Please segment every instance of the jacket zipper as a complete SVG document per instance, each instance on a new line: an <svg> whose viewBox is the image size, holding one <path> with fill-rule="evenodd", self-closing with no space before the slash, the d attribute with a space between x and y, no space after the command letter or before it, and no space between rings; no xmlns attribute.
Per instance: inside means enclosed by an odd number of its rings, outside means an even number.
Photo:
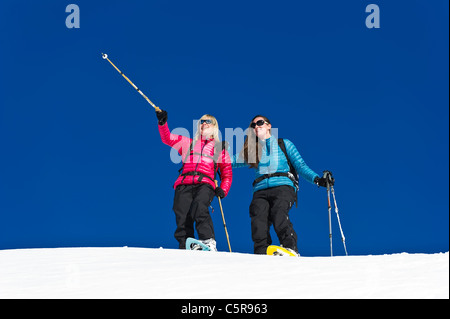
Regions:
<svg viewBox="0 0 450 319"><path fill-rule="evenodd" d="M196 166L194 170L194 172L198 172L197 171L198 166L201 161L203 155L203 151L207 144L208 144L209 140L206 140L204 145L202 146L200 154L200 157L196 164ZM194 180L193 180L195 183L195 177L194 175ZM197 182L198 180L199 176L198 178L197 176Z"/></svg>

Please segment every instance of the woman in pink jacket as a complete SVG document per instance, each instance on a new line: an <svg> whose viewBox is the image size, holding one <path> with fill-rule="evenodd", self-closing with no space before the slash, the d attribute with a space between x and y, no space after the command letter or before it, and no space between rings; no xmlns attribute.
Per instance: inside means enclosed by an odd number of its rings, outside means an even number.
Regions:
<svg viewBox="0 0 450 319"><path fill-rule="evenodd" d="M216 250L216 245L212 219L209 213L209 207L215 195L221 198L227 197L232 181L232 172L230 156L219 139L218 134L219 130L217 120L211 115L204 115L198 122L197 132L194 139L179 135L171 134L167 124L167 111L155 112L158 119L158 126L161 137L163 143L177 150L182 157L183 166L181 172L174 185L175 192L173 208L176 218L177 228L175 232L175 237L179 243L179 249L185 249L187 237L194 237L194 223L200 240L214 251ZM215 182L216 172L220 172L221 180L220 187L216 187Z"/></svg>

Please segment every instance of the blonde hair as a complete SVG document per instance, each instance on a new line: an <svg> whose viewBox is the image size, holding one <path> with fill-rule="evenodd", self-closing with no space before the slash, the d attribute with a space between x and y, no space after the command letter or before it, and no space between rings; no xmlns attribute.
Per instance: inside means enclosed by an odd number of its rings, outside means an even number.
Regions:
<svg viewBox="0 0 450 319"><path fill-rule="evenodd" d="M194 144L200 138L201 134L201 120L207 120L207 119L211 120L212 130L212 136L216 142L220 142L219 135L219 127L218 122L214 116L207 114L205 114L198 120L197 125L197 131L194 138Z"/></svg>

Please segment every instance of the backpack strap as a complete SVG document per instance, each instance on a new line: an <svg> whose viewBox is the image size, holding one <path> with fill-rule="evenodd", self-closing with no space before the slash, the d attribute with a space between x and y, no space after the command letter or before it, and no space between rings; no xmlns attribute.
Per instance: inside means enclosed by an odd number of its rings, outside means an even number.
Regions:
<svg viewBox="0 0 450 319"><path fill-rule="evenodd" d="M293 179L294 185L298 192L299 187L298 184L298 175L294 167L290 161L288 156L287 153L285 144L283 139L281 138L278 139L278 144L280 148L283 152L285 156L290 169L290 173L291 173L294 179L294 181Z"/></svg>
<svg viewBox="0 0 450 319"><path fill-rule="evenodd" d="M217 163L219 158L222 153L223 150L227 150L229 146L229 144L227 141L223 141L221 142L217 142L215 143L213 160L214 162L214 181L216 178L216 173L218 174L220 179L221 179L221 173L218 168L218 164Z"/></svg>
<svg viewBox="0 0 450 319"><path fill-rule="evenodd" d="M205 156L210 158L212 157L204 154L194 153L193 150L193 140L190 145L189 150L186 154L184 161L182 161L182 165L180 169L179 170L179 174L184 177L183 178L181 182L181 184L184 180L186 176L199 176L201 177L197 180L200 182L205 177L212 180L213 181L215 181L217 172L219 174L219 178L221 178L221 175L218 169L218 165L217 164L219 157L224 149L228 149L228 142L224 141L220 142L215 142L214 149L214 153L212 158L214 163L214 177L213 179L209 176L199 172L194 171L182 174L184 167L185 162L186 162L191 154L196 154L201 156Z"/></svg>
<svg viewBox="0 0 450 319"><path fill-rule="evenodd" d="M184 160L182 160L182 165L178 172L179 172L179 175L183 176L181 183L183 183L186 176L187 175L182 174L182 172L184 168L185 163L188 159L189 157L193 152L193 141L191 141L189 148L189 149L186 153Z"/></svg>
<svg viewBox="0 0 450 319"><path fill-rule="evenodd" d="M290 169L290 173L292 176L291 180L292 180L296 189L296 197L295 201L296 203L296 209L298 206L298 194L299 186L298 175L287 154L285 143L283 139L282 138L278 138L278 144L280 148L283 152L285 156L288 163Z"/></svg>

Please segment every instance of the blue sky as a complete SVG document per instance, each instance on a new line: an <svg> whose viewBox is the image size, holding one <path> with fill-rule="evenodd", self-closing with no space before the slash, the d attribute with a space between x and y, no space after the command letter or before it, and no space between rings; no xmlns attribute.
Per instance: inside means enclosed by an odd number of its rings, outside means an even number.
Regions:
<svg viewBox="0 0 450 319"><path fill-rule="evenodd" d="M192 121L207 112L217 117L223 133L225 128L246 127L255 114L266 114L281 136L290 139L297 147L308 165L317 172L331 169L336 179L335 190L349 253L356 255L406 252L429 253L449 251L449 92L448 1L292 1L66 1L19 1L5 0L0 6L0 249L85 246L126 246L176 248L172 185L180 167L170 161L170 148L160 141L154 112L145 101L99 54L103 51L157 105L168 111L170 128L185 127L192 132ZM299 252L305 256L329 256L328 221L326 190L300 180L299 207L291 210L291 218L299 237ZM249 209L253 171L248 169L235 170L232 188L223 205L233 251L252 252ZM213 200L213 217L219 250L228 250L217 200ZM379 4L381 29L367 29L365 7L371 3ZM80 7L80 29L67 29L65 7L74 2ZM343 255L336 219L333 212L334 254Z"/></svg>

